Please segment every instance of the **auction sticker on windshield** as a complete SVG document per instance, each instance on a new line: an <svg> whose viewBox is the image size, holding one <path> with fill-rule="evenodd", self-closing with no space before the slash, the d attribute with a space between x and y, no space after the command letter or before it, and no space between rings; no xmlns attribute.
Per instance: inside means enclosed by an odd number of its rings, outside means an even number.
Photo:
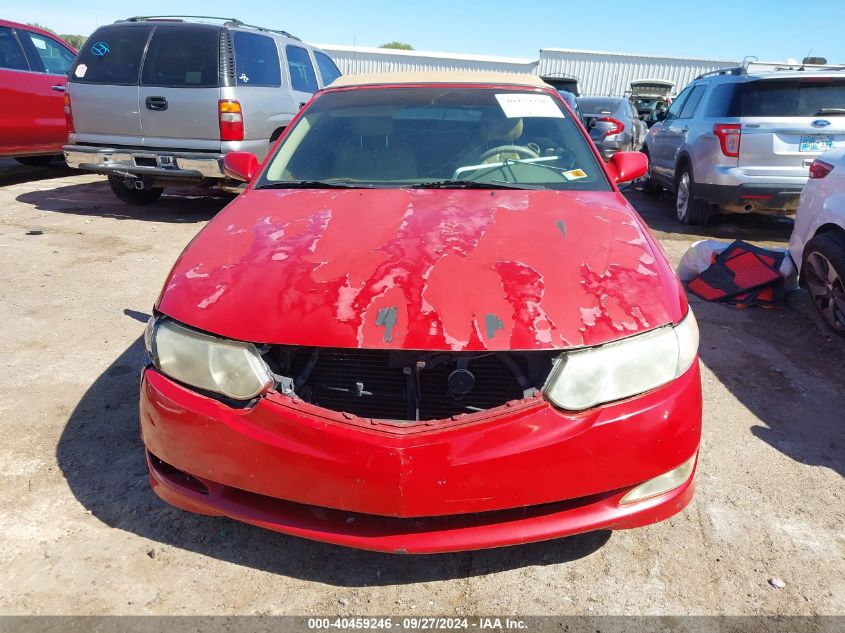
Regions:
<svg viewBox="0 0 845 633"><path fill-rule="evenodd" d="M564 118L563 112L555 103L551 96L543 94L512 94L496 94L495 96L502 110L507 118L535 117L550 118Z"/></svg>
<svg viewBox="0 0 845 633"><path fill-rule="evenodd" d="M562 172L564 177L569 181L574 180L585 178L588 176L582 169L575 169L571 170Z"/></svg>

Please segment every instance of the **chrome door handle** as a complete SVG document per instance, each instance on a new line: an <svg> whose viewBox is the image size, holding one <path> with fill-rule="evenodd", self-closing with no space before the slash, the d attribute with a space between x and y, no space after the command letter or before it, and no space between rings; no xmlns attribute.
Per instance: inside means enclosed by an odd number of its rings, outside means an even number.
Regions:
<svg viewBox="0 0 845 633"><path fill-rule="evenodd" d="M155 111L163 111L168 109L168 103L166 97L156 96L146 97L145 104L147 109Z"/></svg>
<svg viewBox="0 0 845 633"><path fill-rule="evenodd" d="M67 88L63 85L53 85L52 87L51 85L51 89L58 92L65 92Z"/></svg>

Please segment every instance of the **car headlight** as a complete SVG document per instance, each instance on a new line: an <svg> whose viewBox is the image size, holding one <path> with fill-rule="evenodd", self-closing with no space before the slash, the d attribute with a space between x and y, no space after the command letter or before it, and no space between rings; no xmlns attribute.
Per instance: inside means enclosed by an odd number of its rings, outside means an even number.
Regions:
<svg viewBox="0 0 845 633"><path fill-rule="evenodd" d="M665 384L685 373L696 359L699 339L698 325L690 309L684 319L676 326L666 326L647 333L600 346L564 353L557 360L544 389L545 397L559 408L574 411L584 410L603 403L618 400L645 392Z"/></svg>
<svg viewBox="0 0 845 633"><path fill-rule="evenodd" d="M236 400L248 400L264 392L275 383L273 377L254 344L220 338L190 329L169 320L157 320L152 317L145 333L145 343L155 365L161 372L178 381L200 389L221 394Z"/></svg>

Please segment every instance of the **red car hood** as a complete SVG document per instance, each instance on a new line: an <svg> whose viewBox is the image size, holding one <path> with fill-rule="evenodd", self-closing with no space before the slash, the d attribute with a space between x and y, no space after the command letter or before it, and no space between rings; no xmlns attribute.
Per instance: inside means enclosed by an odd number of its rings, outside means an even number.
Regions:
<svg viewBox="0 0 845 633"><path fill-rule="evenodd" d="M241 195L202 230L179 257L164 288L157 309L181 322L225 337L256 342L313 346L442 350L496 350L545 349L598 344L680 320L686 309L685 297L673 270L626 200L617 192L482 190L330 189L322 190L251 190Z"/></svg>

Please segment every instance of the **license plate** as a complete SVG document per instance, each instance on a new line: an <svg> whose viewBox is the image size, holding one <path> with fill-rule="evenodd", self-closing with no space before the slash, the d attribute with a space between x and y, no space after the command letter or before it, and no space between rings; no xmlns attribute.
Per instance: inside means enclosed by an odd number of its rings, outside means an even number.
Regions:
<svg viewBox="0 0 845 633"><path fill-rule="evenodd" d="M833 148L833 137L826 135L804 135L806 136L801 136L799 148L799 152L823 152Z"/></svg>

